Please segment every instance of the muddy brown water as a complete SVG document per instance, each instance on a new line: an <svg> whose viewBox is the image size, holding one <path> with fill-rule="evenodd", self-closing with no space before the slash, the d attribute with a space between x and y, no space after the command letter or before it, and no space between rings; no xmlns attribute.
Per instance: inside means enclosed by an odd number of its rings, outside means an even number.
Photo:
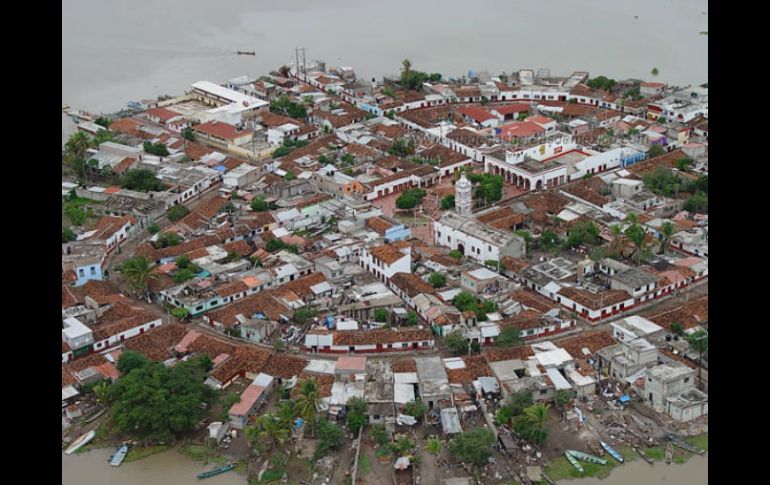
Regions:
<svg viewBox="0 0 770 485"><path fill-rule="evenodd" d="M110 466L107 461L113 449L97 449L80 454L66 455L62 454L62 485L129 485L144 484L187 485L198 482L197 474L214 467L214 465L207 466L191 460L174 450L159 453L134 462L124 463L118 467ZM205 479L205 485L247 485L247 478L232 472Z"/></svg>
<svg viewBox="0 0 770 485"><path fill-rule="evenodd" d="M640 459L615 468L609 476L602 480L595 478L586 478L571 480L563 480L556 482L560 485L706 485L708 481L708 457L704 456L691 456L688 461L679 465L675 464L669 465L659 462L652 466Z"/></svg>

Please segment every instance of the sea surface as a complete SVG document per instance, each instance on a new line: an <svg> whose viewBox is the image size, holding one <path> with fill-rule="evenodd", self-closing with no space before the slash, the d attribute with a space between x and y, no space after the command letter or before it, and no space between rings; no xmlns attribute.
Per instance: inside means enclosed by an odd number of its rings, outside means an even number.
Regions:
<svg viewBox="0 0 770 485"><path fill-rule="evenodd" d="M352 66L363 79L398 73L403 59L409 57L415 69L457 77L473 70L496 74L521 69L550 69L553 75L567 75L578 69L615 78L652 78L650 71L657 66L660 81L680 85L708 82L707 36L699 33L708 30L708 0L419 0L166 0L159 2L147 0L62 0L62 103L94 113L116 111L129 101L183 93L196 80L220 82L245 74L257 77L293 60L295 47L305 47L307 60L323 59L328 66ZM237 51L256 51L256 56L237 56Z"/></svg>

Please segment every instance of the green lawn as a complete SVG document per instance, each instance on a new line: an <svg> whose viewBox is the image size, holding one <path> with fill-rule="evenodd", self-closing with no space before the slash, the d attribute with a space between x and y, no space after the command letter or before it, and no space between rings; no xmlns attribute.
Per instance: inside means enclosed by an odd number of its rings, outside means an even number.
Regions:
<svg viewBox="0 0 770 485"><path fill-rule="evenodd" d="M544 469L545 474L550 478L555 481L566 479L586 477L596 477L600 479L606 478L616 466L622 465L607 454L601 457L607 459L607 465L602 465L578 461L585 471L581 473L570 464L566 457L562 456L551 461L551 465ZM614 448L621 454L626 462L637 460L639 456L629 447L623 446Z"/></svg>
<svg viewBox="0 0 770 485"><path fill-rule="evenodd" d="M169 446L165 445L157 445L153 446L142 447L134 446L129 447L129 451L126 455L124 462L130 462L139 460L147 457L167 450Z"/></svg>
<svg viewBox="0 0 770 485"><path fill-rule="evenodd" d="M371 462L367 453L361 453L359 457L358 464L358 476L362 477L368 474L371 470Z"/></svg>
<svg viewBox="0 0 770 485"><path fill-rule="evenodd" d="M690 444L698 448L702 449L708 452L708 433L704 433L704 434L686 439L685 441Z"/></svg>

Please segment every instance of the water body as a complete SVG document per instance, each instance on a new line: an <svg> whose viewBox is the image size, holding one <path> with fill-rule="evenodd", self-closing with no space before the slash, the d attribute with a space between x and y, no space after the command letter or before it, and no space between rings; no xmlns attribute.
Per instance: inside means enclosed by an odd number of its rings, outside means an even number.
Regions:
<svg viewBox="0 0 770 485"><path fill-rule="evenodd" d="M588 478L557 482L561 485L706 485L708 481L708 460L707 455L701 456L695 456L691 457L686 463L679 465L674 464L670 465L659 462L652 466L640 459L615 468L609 476L602 480L595 478Z"/></svg>
<svg viewBox="0 0 770 485"><path fill-rule="evenodd" d="M118 467L111 466L106 462L113 450L109 449L97 449L80 454L66 455L62 454L62 485L131 485L144 484L189 485L198 481L197 474L211 468L192 461L183 455L173 450L153 455L135 462L124 463ZM247 478L232 472L205 479L205 485L247 485Z"/></svg>
<svg viewBox="0 0 770 485"><path fill-rule="evenodd" d="M700 84L708 81L707 37L698 33L708 30L708 0L482 0L471 2L464 0L220 0L165 0L161 4L150 0L62 0L62 102L92 112L111 112L125 106L128 101L182 93L193 82L204 79L219 83L243 74L261 75L293 59L295 46L306 47L308 60L325 59L327 66L346 65L354 67L361 79L398 73L402 58L410 58L415 69L459 76L471 69L495 74L525 68L549 68L553 75L567 75L577 69L617 78L651 78L650 71L657 66L660 81L676 84ZM235 55L237 50L256 51L256 57Z"/></svg>

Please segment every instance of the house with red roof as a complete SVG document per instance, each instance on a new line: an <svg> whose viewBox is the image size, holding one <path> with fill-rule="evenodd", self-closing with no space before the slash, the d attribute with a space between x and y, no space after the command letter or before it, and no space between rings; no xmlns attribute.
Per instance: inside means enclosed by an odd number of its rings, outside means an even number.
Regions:
<svg viewBox="0 0 770 485"><path fill-rule="evenodd" d="M215 121L198 124L192 128L198 138L209 143L214 146L226 149L233 147L241 146L252 140L252 130L237 130L239 129L231 124Z"/></svg>
<svg viewBox="0 0 770 485"><path fill-rule="evenodd" d="M499 121L497 116L484 109L477 106L463 106L457 110L463 117L466 121L488 128L497 126Z"/></svg>

